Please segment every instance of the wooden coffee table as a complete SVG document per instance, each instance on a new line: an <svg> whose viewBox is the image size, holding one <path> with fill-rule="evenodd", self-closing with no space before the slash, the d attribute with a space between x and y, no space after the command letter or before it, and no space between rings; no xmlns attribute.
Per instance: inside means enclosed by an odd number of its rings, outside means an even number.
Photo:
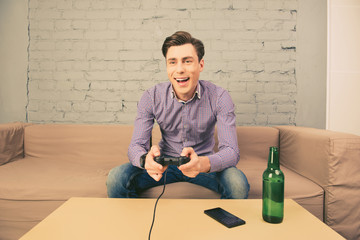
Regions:
<svg viewBox="0 0 360 240"><path fill-rule="evenodd" d="M270 224L263 221L261 213L262 206L261 199L239 200L160 199L157 208L156 217L151 239L157 240L164 239L267 239L345 239L291 199L285 199L284 221L280 224ZM71 198L21 238L21 240L79 240L104 239L108 240L133 239L147 239L153 215L155 199L118 199L96 198ZM221 207L246 221L245 225L229 229L225 227L203 213L204 209Z"/></svg>

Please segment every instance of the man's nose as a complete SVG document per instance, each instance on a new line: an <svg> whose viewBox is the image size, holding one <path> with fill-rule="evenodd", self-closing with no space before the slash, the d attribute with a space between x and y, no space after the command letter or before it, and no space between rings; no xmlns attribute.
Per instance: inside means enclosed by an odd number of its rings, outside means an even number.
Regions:
<svg viewBox="0 0 360 240"><path fill-rule="evenodd" d="M177 72L180 73L184 72L184 68L183 63L181 63L181 62L177 64L176 69Z"/></svg>

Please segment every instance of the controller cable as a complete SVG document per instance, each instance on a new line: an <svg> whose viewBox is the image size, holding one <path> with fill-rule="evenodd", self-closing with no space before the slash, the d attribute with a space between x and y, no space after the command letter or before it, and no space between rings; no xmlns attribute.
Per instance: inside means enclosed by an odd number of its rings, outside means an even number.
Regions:
<svg viewBox="0 0 360 240"><path fill-rule="evenodd" d="M167 170L166 168L164 175L164 182L163 189L161 193L157 199L155 203L154 209L152 222L149 232L148 240L150 240L151 236L152 229L155 221L156 209L159 199L161 198L165 191L166 181Z"/></svg>

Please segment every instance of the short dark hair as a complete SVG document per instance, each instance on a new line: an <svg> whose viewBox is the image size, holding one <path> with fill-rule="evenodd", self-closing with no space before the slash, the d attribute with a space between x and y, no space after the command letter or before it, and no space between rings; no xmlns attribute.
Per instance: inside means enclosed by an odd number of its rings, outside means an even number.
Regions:
<svg viewBox="0 0 360 240"><path fill-rule="evenodd" d="M162 52L165 58L169 48L173 46L180 46L186 44L192 44L196 50L199 61L202 59L205 53L204 46L202 42L202 41L192 37L190 33L183 31L177 31L172 35L166 38L163 44L162 48Z"/></svg>

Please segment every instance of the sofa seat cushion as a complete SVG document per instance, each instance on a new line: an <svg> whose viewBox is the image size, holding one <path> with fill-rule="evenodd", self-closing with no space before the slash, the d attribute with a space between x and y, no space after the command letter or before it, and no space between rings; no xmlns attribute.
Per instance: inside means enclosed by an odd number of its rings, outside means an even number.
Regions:
<svg viewBox="0 0 360 240"><path fill-rule="evenodd" d="M64 161L56 161L52 159L44 159L29 157L3 165L0 169L0 183L2 183L0 189L0 199L17 200L66 200L71 197L107 197L105 184L107 176L109 170L116 165L105 164L91 165L82 164L78 162Z"/></svg>

